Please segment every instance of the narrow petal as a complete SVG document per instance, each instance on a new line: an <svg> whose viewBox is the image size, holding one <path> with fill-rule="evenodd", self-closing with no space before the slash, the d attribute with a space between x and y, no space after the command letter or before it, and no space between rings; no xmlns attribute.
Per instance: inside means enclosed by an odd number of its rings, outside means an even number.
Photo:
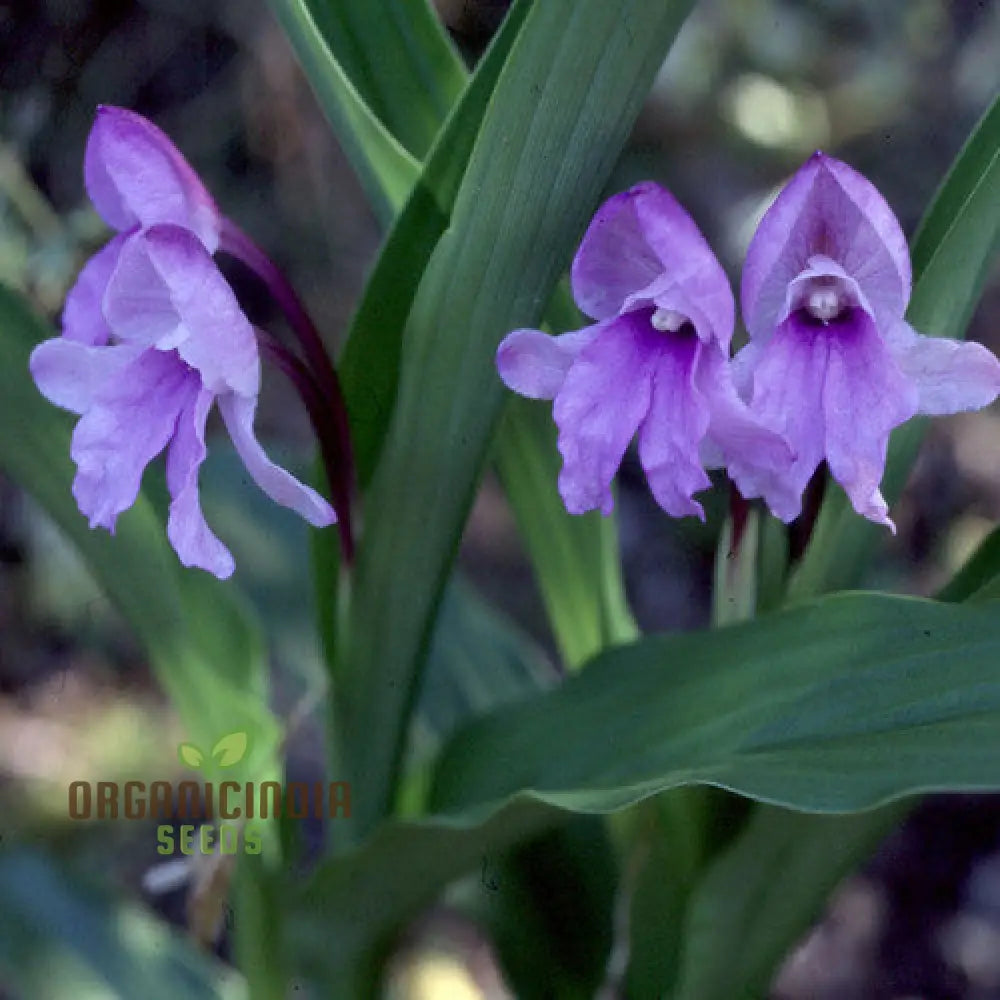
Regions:
<svg viewBox="0 0 1000 1000"><path fill-rule="evenodd" d="M888 330L886 339L890 350L901 371L914 382L919 393L918 412L931 415L941 415L982 408L992 403L1000 393L1000 363L991 352L980 344L926 336L918 333L904 321L900 321Z"/></svg>
<svg viewBox="0 0 1000 1000"><path fill-rule="evenodd" d="M215 203L195 172L165 134L142 116L122 108L101 106L90 134L85 155L85 180L88 192L97 210L108 224L119 231L165 223L177 225L193 232L212 254L218 246L221 218Z"/></svg>
<svg viewBox="0 0 1000 1000"><path fill-rule="evenodd" d="M257 401L255 397L245 397L230 393L219 398L219 409L234 445L250 475L264 493L277 503L295 511L314 527L323 527L336 522L336 515L333 509L316 491L295 479L292 475L269 460L254 434L253 427Z"/></svg>
<svg viewBox="0 0 1000 1000"><path fill-rule="evenodd" d="M516 330L505 337L497 350L496 363L499 375L507 387L523 396L534 399L553 399L558 392L570 367L582 349L594 339L602 328L601 324L553 337L541 331L529 329Z"/></svg>
<svg viewBox="0 0 1000 1000"><path fill-rule="evenodd" d="M728 336L734 323L734 303L728 279L694 221L666 189L652 182L645 182L612 197L599 209L585 234L573 263L571 274L574 296L582 311L599 320L608 319L623 311L628 297L642 291L661 278L681 288L689 300L695 301L718 337Z"/></svg>
<svg viewBox="0 0 1000 1000"><path fill-rule="evenodd" d="M881 328L902 317L910 295L911 273L906 241L892 211L872 184L845 164L818 152L796 173L763 216L748 249L740 293L744 318L752 338L767 339L777 326L789 283L807 267L810 258L820 254L840 264L857 282Z"/></svg>
<svg viewBox="0 0 1000 1000"><path fill-rule="evenodd" d="M709 419L701 456L718 454L730 477L745 498L779 495L783 492L783 479L790 472L794 456L788 445L780 435L763 425L738 395L733 379L732 367L721 349L706 347L700 353L693 380L695 390L706 401Z"/></svg>
<svg viewBox="0 0 1000 1000"><path fill-rule="evenodd" d="M64 338L84 344L96 346L106 344L111 334L104 316L102 306L104 294L117 262L127 234L119 234L114 237L85 264L73 286L67 294L62 316L62 330Z"/></svg>
<svg viewBox="0 0 1000 1000"><path fill-rule="evenodd" d="M626 315L604 326L593 342L583 349L570 369L554 402L553 415L559 429L558 447L564 461L559 480L559 490L568 511L576 515L598 507L607 515L614 508L610 486L628 445L649 409L652 368L656 355L652 342L653 332L644 316Z"/></svg>
<svg viewBox="0 0 1000 1000"><path fill-rule="evenodd" d="M93 404L78 422L71 442L71 455L78 468L72 490L81 511L88 517L91 527L101 526L113 531L117 516L136 501L144 468L167 444L173 435L180 412L199 390L198 377L174 355L148 350L142 353L96 393Z"/></svg>
<svg viewBox="0 0 1000 1000"><path fill-rule="evenodd" d="M217 394L233 391L252 397L259 389L259 360L254 332L228 283L205 248L190 233L175 226L157 226L131 237L122 248L119 263L105 293L104 312L115 335L127 342L154 346L161 350L176 349L182 358L200 374L204 387Z"/></svg>
<svg viewBox="0 0 1000 1000"><path fill-rule="evenodd" d="M212 531L205 520L200 504L198 485L199 469L207 454L205 442L205 424L215 396L203 388L186 403L177 420L176 432L169 448L166 467L167 483L171 499L167 528L168 537L183 565L203 569L224 580L233 574L235 566L231 553Z"/></svg>
<svg viewBox="0 0 1000 1000"><path fill-rule="evenodd" d="M130 345L95 347L65 338L53 338L42 343L33 350L29 363L30 372L42 395L57 406L81 414L91 407L103 387L117 379L125 367L135 360L141 352L141 348Z"/></svg>
<svg viewBox="0 0 1000 1000"><path fill-rule="evenodd" d="M869 519L895 529L878 486L883 478L889 433L914 415L917 409L918 394L912 381L900 370L874 324L863 310L853 310L850 321L836 324L836 333L829 336L829 358L823 396L823 408L826 425L826 456L832 475L843 487L856 511Z"/></svg>
<svg viewBox="0 0 1000 1000"><path fill-rule="evenodd" d="M792 449L793 461L784 474L769 480L763 496L775 516L788 523L800 514L802 493L810 478L824 456L825 431L822 401L829 352L828 339L811 326L802 323L794 313L764 346L750 345L743 350L751 351L749 371L753 386L751 409L764 425L781 435ZM750 473L741 462L734 471L742 478Z"/></svg>
<svg viewBox="0 0 1000 1000"><path fill-rule="evenodd" d="M698 355L706 348L695 338L664 337L653 362L651 404L639 430L639 456L652 492L658 504L672 517L695 516L705 520L702 505L692 498L694 493L710 486L710 480L701 464L700 445L710 422L707 401L693 389L693 373Z"/></svg>

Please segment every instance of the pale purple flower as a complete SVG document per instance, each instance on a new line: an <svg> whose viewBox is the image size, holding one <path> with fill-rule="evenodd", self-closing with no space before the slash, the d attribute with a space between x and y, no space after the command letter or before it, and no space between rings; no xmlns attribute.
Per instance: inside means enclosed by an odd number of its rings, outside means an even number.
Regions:
<svg viewBox="0 0 1000 1000"><path fill-rule="evenodd" d="M639 457L656 501L671 516L705 515L693 494L711 485L704 466L726 464L744 495L758 496L791 458L781 437L763 428L740 400L731 379L729 353L735 308L727 277L694 222L666 190L649 181L612 197L598 210L579 247L571 271L573 294L580 309L597 322L583 329L554 337L537 330L517 330L504 338L495 361L506 386L529 398L553 399L559 446L564 462L559 479L560 494L569 513L578 514L598 507L607 515L614 505L610 485L630 442L638 430Z"/></svg>
<svg viewBox="0 0 1000 1000"><path fill-rule="evenodd" d="M823 459L859 514L894 529L880 490L890 431L917 413L944 414L987 406L1000 392L1000 362L981 345L919 335L903 320L911 290L911 267L905 238L891 209L869 181L840 161L816 152L794 176L762 218L748 250L742 281L742 310L751 341L735 359L737 380L756 415L786 437L796 456L791 468L763 491L776 516L787 522L799 515L803 489Z"/></svg>
<svg viewBox="0 0 1000 1000"><path fill-rule="evenodd" d="M40 344L31 355L30 370L41 392L52 402L80 415L72 437L71 455L77 467L72 493L91 526L114 531L117 516L135 503L145 466L167 448L167 484L171 500L166 532L183 565L202 568L223 579L234 571L232 555L206 524L199 501L197 473L206 455L205 426L209 412L216 403L236 449L254 481L275 501L291 508L317 527L335 522L334 510L320 495L268 460L252 429L260 386L260 363L255 332L213 259L225 221L194 171L161 131L137 114L118 108L102 107L89 137L85 162L86 188L100 216L119 233L85 265L65 304L62 336Z"/></svg>

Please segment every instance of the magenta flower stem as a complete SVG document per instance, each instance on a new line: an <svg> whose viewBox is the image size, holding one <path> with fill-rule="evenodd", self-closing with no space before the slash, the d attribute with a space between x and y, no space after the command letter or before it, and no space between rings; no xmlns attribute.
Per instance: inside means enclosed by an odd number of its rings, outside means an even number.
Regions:
<svg viewBox="0 0 1000 1000"><path fill-rule="evenodd" d="M322 422L326 427L327 438L333 433L333 440L320 441L340 524L346 560L352 551L350 528L350 503L353 492L354 470L346 406L338 377L318 331L288 279L261 248L229 218L222 218L219 249L243 263L266 286L285 316L303 351L313 384L324 400L327 415ZM285 372L302 392L301 380L295 377L283 366ZM271 344L271 356L277 361ZM337 459L331 466L330 458Z"/></svg>
<svg viewBox="0 0 1000 1000"><path fill-rule="evenodd" d="M309 368L296 356L267 333L258 329L258 347L263 357L270 362L292 382L304 403L308 416L319 441L324 468L338 514L338 527L344 561L348 566L353 562L354 550L350 518L350 495L337 494L338 473L342 466L342 461L336 449L337 434L334 416L325 394L320 388Z"/></svg>

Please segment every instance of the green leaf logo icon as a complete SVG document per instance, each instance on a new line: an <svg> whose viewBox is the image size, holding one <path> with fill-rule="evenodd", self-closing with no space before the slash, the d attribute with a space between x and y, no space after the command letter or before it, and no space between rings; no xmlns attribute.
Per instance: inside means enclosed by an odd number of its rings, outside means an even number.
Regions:
<svg viewBox="0 0 1000 1000"><path fill-rule="evenodd" d="M205 761L205 754L196 746L189 743L182 743L178 745L178 756L182 764L193 769L199 769Z"/></svg>
<svg viewBox="0 0 1000 1000"><path fill-rule="evenodd" d="M246 754L248 745L248 739L246 731L236 731L223 736L212 749L211 755L216 761L220 767L231 767L238 763Z"/></svg>

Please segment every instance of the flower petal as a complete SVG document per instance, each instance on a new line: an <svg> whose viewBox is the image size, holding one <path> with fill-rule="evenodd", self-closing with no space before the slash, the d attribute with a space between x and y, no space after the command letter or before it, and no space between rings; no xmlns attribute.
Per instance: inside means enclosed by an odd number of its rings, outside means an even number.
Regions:
<svg viewBox="0 0 1000 1000"><path fill-rule="evenodd" d="M912 417L917 410L918 394L913 382L900 370L872 321L863 310L853 310L850 321L836 324L836 333L827 336L830 347L823 397L823 408L826 427L826 456L832 475L843 487L857 512L868 519L895 529L879 487L884 471L889 434L896 427Z"/></svg>
<svg viewBox="0 0 1000 1000"><path fill-rule="evenodd" d="M919 394L918 413L941 415L982 408L993 402L1000 393L1000 361L987 349L980 344L926 336L918 333L903 320L888 329L886 340L896 362L904 374L914 381Z"/></svg>
<svg viewBox="0 0 1000 1000"><path fill-rule="evenodd" d="M40 391L51 403L81 415L92 405L103 387L118 378L124 368L137 358L142 349L132 345L94 347L69 339L58 337L39 344L32 352L29 363L30 372Z"/></svg>
<svg viewBox="0 0 1000 1000"><path fill-rule="evenodd" d="M734 323L734 303L728 279L694 221L666 189L652 182L645 182L612 197L599 209L584 236L571 268L573 294L582 311L599 320L608 319L624 310L626 299L662 278L680 287L689 300L697 303L719 339L729 336Z"/></svg>
<svg viewBox="0 0 1000 1000"><path fill-rule="evenodd" d="M209 253L189 232L176 226L156 226L127 239L105 295L104 312L115 335L127 342L153 346L160 350L176 349L182 358L199 372L205 388L217 394L233 391L252 397L259 391L259 363L255 335L234 294Z"/></svg>
<svg viewBox="0 0 1000 1000"><path fill-rule="evenodd" d="M764 425L774 430L786 440L793 454L793 461L783 474L768 481L762 495L775 516L788 523L800 514L802 494L811 476L824 456L825 432L824 417L821 403L829 353L828 338L817 334L817 329L801 322L794 313L775 332L773 337L762 346L751 343L736 357L737 367L745 351L750 353L753 390L751 409ZM741 463L734 471L742 477L749 474Z"/></svg>
<svg viewBox="0 0 1000 1000"><path fill-rule="evenodd" d="M541 331L529 329L516 330L506 336L498 348L496 362L499 375L507 387L523 396L534 399L553 399L558 392L570 367L582 349L598 335L603 326L599 324L555 337Z"/></svg>
<svg viewBox="0 0 1000 1000"><path fill-rule="evenodd" d="M336 522L336 515L332 507L316 491L295 479L292 475L269 460L254 434L253 426L257 401L255 397L246 397L231 393L219 397L219 409L234 445L250 475L264 493L277 503L294 510L314 527L323 527Z"/></svg>
<svg viewBox="0 0 1000 1000"><path fill-rule="evenodd" d="M198 487L198 473L207 453L205 442L205 424L215 397L210 391L202 389L188 401L177 419L176 431L168 452L166 467L167 483L171 499L167 528L168 537L183 565L203 569L223 580L232 575L235 565L231 553L209 528L201 508Z"/></svg>
<svg viewBox="0 0 1000 1000"><path fill-rule="evenodd" d="M709 424L709 410L704 398L693 390L692 380L697 358L707 348L694 338L665 337L652 365L652 392L649 410L639 429L639 457L657 504L673 517L696 516L704 520L704 511L700 503L692 499L692 494L711 485L700 458L700 444Z"/></svg>
<svg viewBox="0 0 1000 1000"><path fill-rule="evenodd" d="M195 172L165 134L142 116L122 108L101 106L90 134L85 155L85 182L90 197L102 218L113 228L123 231L138 225L146 227L162 223L171 223L192 231L212 254L218 247L221 217L213 199Z"/></svg>
<svg viewBox="0 0 1000 1000"><path fill-rule="evenodd" d="M902 317L910 295L911 271L906 242L895 216L875 187L848 165L817 152L803 165L764 214L749 247L743 272L741 296L743 313L750 337L767 339L777 326L789 283L808 266L809 259L820 254L833 260L856 280L881 328Z"/></svg>
<svg viewBox="0 0 1000 1000"><path fill-rule="evenodd" d="M96 392L93 403L77 424L72 438L71 456L79 468L72 489L80 509L89 519L91 527L102 526L113 532L117 516L136 501L144 468L166 445L173 435L180 412L199 390L198 377L174 355L148 350L143 352Z"/></svg>
<svg viewBox="0 0 1000 1000"><path fill-rule="evenodd" d="M738 395L733 379L733 369L721 349L706 347L701 351L694 373L693 385L706 402L709 416L706 438L702 445L702 457L717 455L743 496L749 498L780 494L782 490L782 479L790 470L794 456L788 445L780 435L764 426Z"/></svg>
<svg viewBox="0 0 1000 1000"><path fill-rule="evenodd" d="M654 333L643 316L625 315L604 326L594 341L582 350L571 367L554 402L553 415L559 429L558 446L564 462L559 478L559 490L568 511L575 515L598 507L607 515L614 508L610 486L627 447L649 408L652 363L657 355L652 340Z"/></svg>
<svg viewBox="0 0 1000 1000"><path fill-rule="evenodd" d="M87 261L73 286L67 294L62 316L62 332L65 339L96 346L106 344L111 333L103 314L102 303L106 288L118 261L122 246L127 238L126 234L118 234Z"/></svg>

